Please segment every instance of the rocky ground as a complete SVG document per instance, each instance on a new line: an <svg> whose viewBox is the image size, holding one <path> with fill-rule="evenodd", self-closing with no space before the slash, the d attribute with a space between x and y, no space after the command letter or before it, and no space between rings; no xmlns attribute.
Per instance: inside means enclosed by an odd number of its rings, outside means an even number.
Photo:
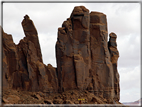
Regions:
<svg viewBox="0 0 142 107"><path fill-rule="evenodd" d="M2 103L5 104L107 104L106 99L101 98L97 97L93 94L87 91L72 90L60 93L51 93L35 92L24 91L8 89L4 89L3 92L3 96Z"/></svg>

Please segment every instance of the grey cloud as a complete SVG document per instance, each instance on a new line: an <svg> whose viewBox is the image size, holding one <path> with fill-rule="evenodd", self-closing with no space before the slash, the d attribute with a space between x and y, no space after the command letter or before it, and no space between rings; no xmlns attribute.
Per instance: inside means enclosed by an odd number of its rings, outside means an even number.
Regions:
<svg viewBox="0 0 142 107"><path fill-rule="evenodd" d="M116 8L116 13L120 13L124 11L126 12L130 12L136 9L137 7L138 9L138 4L140 7L140 4L138 3L125 3L117 4L119 3L114 3L112 6L112 8Z"/></svg>
<svg viewBox="0 0 142 107"><path fill-rule="evenodd" d="M140 90L141 92L140 88L141 84L140 86L140 78L141 80L140 75L140 66L135 66L137 67L129 68L118 68L118 69L120 76L120 90L121 88L120 93L120 102L132 102L137 100L140 99Z"/></svg>
<svg viewBox="0 0 142 107"><path fill-rule="evenodd" d="M110 32L112 30L119 34L119 36L122 36L127 35L133 33L139 33L140 35L140 8L139 4L132 4L136 7L135 9L128 12L124 9L123 12L120 8L119 10L115 9L113 10L115 10L113 14L114 14L113 16L108 18L108 23L110 24L109 28ZM132 7L128 5L130 5L131 4L127 4L129 7L130 8ZM123 7L125 7L125 4L123 4Z"/></svg>
<svg viewBox="0 0 142 107"><path fill-rule="evenodd" d="M120 90L121 95L120 93L120 102L123 102L121 103L126 102L133 102L138 100L142 97L140 97L140 93L139 92L141 91L134 88L133 89L129 89L129 91L127 90L122 90L124 91Z"/></svg>
<svg viewBox="0 0 142 107"><path fill-rule="evenodd" d="M125 69L126 68L122 68L118 69L120 74L121 74L120 78L121 86L122 91L123 90L127 90L131 88L135 88L140 89L140 66L136 66L138 67L129 68Z"/></svg>
<svg viewBox="0 0 142 107"><path fill-rule="evenodd" d="M119 42L117 42L118 44L118 48L120 56L118 62L119 67L133 67L139 65L140 65L140 35L126 35L128 36L118 38L117 41Z"/></svg>
<svg viewBox="0 0 142 107"><path fill-rule="evenodd" d="M52 36L47 35L43 34L44 35L40 35L39 37L41 48L42 53L45 53L41 55L43 56L43 61L46 65L50 63L51 64L55 67L56 67L55 52L55 45L57 38L57 37L52 35ZM50 62L51 61L53 62Z"/></svg>
<svg viewBox="0 0 142 107"><path fill-rule="evenodd" d="M94 3L90 4L88 3L84 5L86 5L87 8L88 6L91 11L97 11L102 12L107 15L108 25L108 30L109 34L111 32L115 32L117 35L122 36L132 33L134 33L138 32L140 35L140 4L138 3Z"/></svg>

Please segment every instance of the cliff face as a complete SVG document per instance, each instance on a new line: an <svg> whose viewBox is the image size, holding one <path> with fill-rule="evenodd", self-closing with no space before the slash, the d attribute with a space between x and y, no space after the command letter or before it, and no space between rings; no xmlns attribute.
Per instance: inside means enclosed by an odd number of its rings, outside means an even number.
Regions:
<svg viewBox="0 0 142 107"><path fill-rule="evenodd" d="M78 7L75 7L71 15L67 20L63 22L62 27L58 29L58 39L56 45L57 70L58 72L59 85L60 91L65 91L69 89L72 89L87 90L93 93L97 96L102 97L107 99L110 103L114 101L119 101L119 75L117 71L117 60L119 56L118 54L116 42L116 35L113 33L110 34L110 38L109 42L107 42L108 38L107 26L107 22L106 15L102 13L97 12L93 12L89 13L89 10L82 6Z"/></svg>
<svg viewBox="0 0 142 107"><path fill-rule="evenodd" d="M78 90L86 90L92 93L99 98L106 99L107 103L112 103L119 102L120 97L119 92L120 92L119 83L119 74L117 70L117 62L119 55L119 53L117 49L116 38L117 37L115 33L111 33L110 35L109 43L108 41L107 22L106 15L102 13L97 12L93 12L89 13L89 10L83 6L79 6L74 8L73 12L71 14L70 18L63 22L62 27L58 29L58 37L56 45L56 54L57 68L52 67L49 63L47 66L43 64L41 51L39 42L38 38L38 34L33 22L28 15L24 16L22 23L23 29L26 37L21 40L17 46L14 42L11 35L7 34L2 31L3 36L3 88L10 88L31 91L54 92L64 92L64 91L77 89Z"/></svg>
<svg viewBox="0 0 142 107"><path fill-rule="evenodd" d="M88 77L89 77L90 61L90 44L89 25L90 21L89 10L84 7L75 7L75 8L72 13L70 18L66 21L63 23L62 28L59 28L58 31L58 40L56 44L56 51L57 65L58 75L59 81L60 91L77 88L80 89L86 89L88 84L90 80Z"/></svg>

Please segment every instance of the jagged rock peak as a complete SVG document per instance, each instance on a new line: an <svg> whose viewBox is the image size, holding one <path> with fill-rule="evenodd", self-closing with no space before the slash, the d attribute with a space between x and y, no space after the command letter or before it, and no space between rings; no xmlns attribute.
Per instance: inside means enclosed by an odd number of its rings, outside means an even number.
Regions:
<svg viewBox="0 0 142 107"><path fill-rule="evenodd" d="M43 62L42 57L41 50L38 37L38 34L33 22L28 15L25 15L23 21L22 20L22 25L26 38L24 38L28 40L26 41L31 41L35 46L37 52L36 53L40 61Z"/></svg>
<svg viewBox="0 0 142 107"><path fill-rule="evenodd" d="M93 92L96 96L100 96L101 94L101 97L107 99L107 102L112 103L114 102L112 101L119 101L119 78L117 70L117 66L116 61L117 63L118 54L117 48L113 49L112 45L117 44L112 41L111 41L114 34L110 34L110 42L108 43L107 19L105 14L104 14L100 12L91 12L90 14L88 9L87 9L83 6L76 6L71 14L70 18L66 21L65 21L60 29L58 29L58 39L56 45L56 49L57 69L58 73L59 87L60 91L64 91L72 89L87 90Z"/></svg>
<svg viewBox="0 0 142 107"><path fill-rule="evenodd" d="M40 91L49 92L49 91L53 92L57 92L58 88L58 81L56 72L56 68L55 68L50 65L46 66L42 61L42 56L39 42L37 33L38 34L33 22L29 17L27 14L22 21L22 26L26 37L23 38L25 39L21 39L18 45L15 45L12 38L12 35L9 35L3 32L2 31L3 37L2 35L3 39L3 88L10 88L23 90L32 91Z"/></svg>
<svg viewBox="0 0 142 107"><path fill-rule="evenodd" d="M74 16L83 16L87 13L89 13L89 11L86 7L82 6L78 6L74 7L74 8L71 14L70 18L72 18Z"/></svg>
<svg viewBox="0 0 142 107"><path fill-rule="evenodd" d="M89 11L86 7L82 6L78 6L74 7L72 14L73 13L80 13L85 12L89 12Z"/></svg>
<svg viewBox="0 0 142 107"><path fill-rule="evenodd" d="M25 20L30 19L28 15L25 15L24 18Z"/></svg>
<svg viewBox="0 0 142 107"><path fill-rule="evenodd" d="M24 32L26 36L34 35L37 36L37 31L35 27L33 22L28 15L25 15L23 21L22 20L22 25Z"/></svg>
<svg viewBox="0 0 142 107"><path fill-rule="evenodd" d="M98 12L93 12L89 13L89 10L83 6L76 6L72 12L70 17L65 21L63 22L62 27L58 28L58 38L56 44L56 54L57 68L53 68L51 64L45 65L42 61L42 56L39 42L38 38L38 34L33 22L28 15L25 15L22 24L23 29L26 37L19 42L18 46L13 43L12 35L9 35L3 32L3 78L3 86L12 88L17 89L32 91L53 92L62 92L76 89L82 91L87 91L93 94L92 96L96 96L101 99L107 103L115 104L114 103L119 104L120 95L119 78L119 74L117 70L117 64L119 53L117 49L116 38L117 37L115 33L110 33L110 38L108 42L107 20L106 15L102 13ZM95 98L93 101L96 102Z"/></svg>
<svg viewBox="0 0 142 107"><path fill-rule="evenodd" d="M112 31L109 35L110 37L117 38L117 35L113 32Z"/></svg>

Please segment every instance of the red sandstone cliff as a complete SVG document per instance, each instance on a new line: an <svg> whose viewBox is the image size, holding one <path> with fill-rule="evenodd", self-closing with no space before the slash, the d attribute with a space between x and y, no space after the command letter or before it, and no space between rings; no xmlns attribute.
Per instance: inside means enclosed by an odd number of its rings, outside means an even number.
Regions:
<svg viewBox="0 0 142 107"><path fill-rule="evenodd" d="M119 78L119 74L117 70L117 62L119 55L117 48L116 39L116 34L111 32L109 42L108 41L107 22L106 15L102 13L96 12L91 12L83 6L78 6L74 8L74 9L69 18L65 21L63 23L61 28L58 28L58 37L56 45L56 54L57 68L52 67L49 63L48 65L43 64L41 51L39 42L38 38L38 34L33 22L28 15L24 16L22 23L23 29L26 37L21 40L17 46L13 41L12 35L7 34L2 30L3 60L3 88L17 89L35 92L35 91L50 92L65 92L69 90L78 90L83 91L87 90L95 96L99 98L105 100L103 102L114 104L119 103L120 95Z"/></svg>
<svg viewBox="0 0 142 107"><path fill-rule="evenodd" d="M57 92L58 88L58 81L56 72L56 68L52 67L53 66L49 64L47 67L42 61L42 56L40 47L38 37L37 31L32 21L29 17L30 16L26 15L23 20L22 23L23 29L26 36L21 40L20 41L18 45L15 45L14 41L13 43L12 35L7 34L3 32L3 88L7 87L15 89L20 89L30 91L43 91L48 92L52 91Z"/></svg>
<svg viewBox="0 0 142 107"><path fill-rule="evenodd" d="M92 92L93 93L97 96L102 97L107 99L107 101L111 103L120 101L119 100L119 75L117 71L117 60L119 56L118 53L116 43L116 35L113 33L110 34L110 40L108 43L107 40L108 40L107 23L106 15L102 13L96 12L91 12L90 14L88 9L87 9L83 6L78 6L80 7L75 7L70 17L63 23L61 28L58 29L58 39L56 45L57 70L58 70L59 89L61 89L58 91L65 91L71 89L87 90Z"/></svg>

